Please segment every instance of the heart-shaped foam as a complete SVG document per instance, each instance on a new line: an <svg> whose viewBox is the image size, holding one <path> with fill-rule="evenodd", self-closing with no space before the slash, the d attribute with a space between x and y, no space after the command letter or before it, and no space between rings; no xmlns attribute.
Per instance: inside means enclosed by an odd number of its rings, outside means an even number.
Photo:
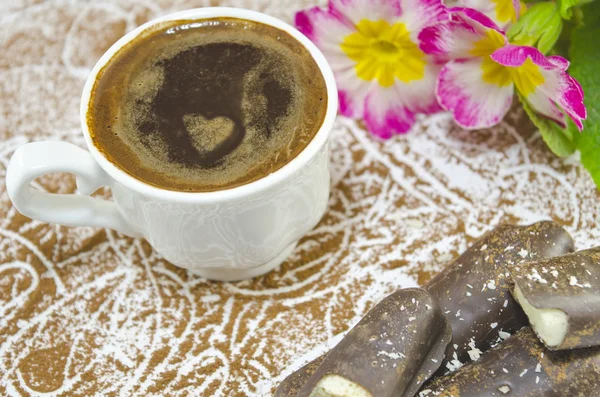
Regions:
<svg viewBox="0 0 600 397"><path fill-rule="evenodd" d="M195 149L201 154L207 154L212 152L225 142L234 133L235 125L234 121L229 118L222 116L211 118L207 118L200 114L187 114L183 116L183 122Z"/></svg>

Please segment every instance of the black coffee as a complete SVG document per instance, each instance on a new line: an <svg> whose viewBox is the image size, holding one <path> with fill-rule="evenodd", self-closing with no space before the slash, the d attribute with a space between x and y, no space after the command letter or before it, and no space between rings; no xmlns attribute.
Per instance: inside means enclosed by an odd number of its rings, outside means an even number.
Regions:
<svg viewBox="0 0 600 397"><path fill-rule="evenodd" d="M198 192L220 190L245 184L270 174L292 160L306 147L321 126L325 115L327 102L325 82L317 65L307 50L287 33L267 25L233 18L218 18L198 21L175 21L156 26L145 32L118 52L99 74L93 89L87 121L94 144L112 162L127 173L149 184L170 190Z"/></svg>

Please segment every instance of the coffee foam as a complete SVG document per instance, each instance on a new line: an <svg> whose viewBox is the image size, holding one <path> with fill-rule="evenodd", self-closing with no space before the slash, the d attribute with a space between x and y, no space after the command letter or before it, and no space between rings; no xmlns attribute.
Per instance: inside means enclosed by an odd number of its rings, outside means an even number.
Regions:
<svg viewBox="0 0 600 397"><path fill-rule="evenodd" d="M232 19L217 19L184 30L182 20L151 35L151 44L143 39L112 62L98 81L94 97L94 117L88 117L95 143L112 162L137 178L154 185L173 190L207 191L227 188L250 182L268 174L289 162L310 142L323 120L326 106L326 93L324 81L316 64L306 49L285 32L262 24ZM191 96L192 101L200 101L196 111L187 111L191 102L184 102L172 112L177 115L179 110L186 111L173 122L161 120L161 100L172 94L163 88L172 80L180 79L169 65L179 65L172 60L182 58L185 65L186 55L223 47L225 55L230 49L248 55L230 69L216 70L200 65L187 82L174 81L178 93L196 89L215 96L214 103L228 103L236 99L236 76L240 78L239 112L234 105L229 115L212 113L208 100ZM201 164L201 159L232 136L232 131L239 131L242 124L246 133L237 147L210 164ZM216 81L224 86L224 94L213 89ZM207 73L206 86L202 86L202 73ZM181 134L184 144L173 144ZM104 126L110 124L110 141ZM237 76L231 69L243 72ZM112 84L101 84L110 80Z"/></svg>

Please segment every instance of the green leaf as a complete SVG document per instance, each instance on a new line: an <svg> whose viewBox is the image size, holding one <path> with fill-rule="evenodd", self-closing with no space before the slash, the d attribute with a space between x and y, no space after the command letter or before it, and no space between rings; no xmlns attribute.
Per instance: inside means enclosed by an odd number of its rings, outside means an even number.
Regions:
<svg viewBox="0 0 600 397"><path fill-rule="evenodd" d="M554 154L561 157L566 157L572 154L576 149L575 136L578 132L576 127L570 119L568 121L567 128L562 128L554 122L541 116L532 110L526 100L519 94L518 96L524 109L535 126L539 129L543 139Z"/></svg>
<svg viewBox="0 0 600 397"><path fill-rule="evenodd" d="M572 16L572 12L571 8L575 6L579 3L579 0L558 0L558 5L560 14L563 19L569 20Z"/></svg>
<svg viewBox="0 0 600 397"><path fill-rule="evenodd" d="M591 3L596 0L557 0L559 11L562 18L566 20L570 20L573 15L574 10L577 13L578 9L572 7L582 6Z"/></svg>
<svg viewBox="0 0 600 397"><path fill-rule="evenodd" d="M583 88L585 97L584 102L586 106L588 115L584 123L584 129L576 140L577 147L581 153L581 162L590 173L596 184L600 189L600 53L598 43L600 36L600 7L590 4L582 8L584 17L583 26L573 31L571 48L569 52L571 64L569 71L572 76L576 78Z"/></svg>
<svg viewBox="0 0 600 397"><path fill-rule="evenodd" d="M563 22L556 3L552 2L542 2L532 5L518 21L510 27L507 33L510 42L517 45L536 46L543 53L548 53L553 47L560 35L563 27Z"/></svg>
<svg viewBox="0 0 600 397"><path fill-rule="evenodd" d="M551 50L558 39L561 33L563 26L562 20L559 18L555 25L551 28L549 28L546 34L541 35L540 39L539 39L537 47L542 53L547 54Z"/></svg>

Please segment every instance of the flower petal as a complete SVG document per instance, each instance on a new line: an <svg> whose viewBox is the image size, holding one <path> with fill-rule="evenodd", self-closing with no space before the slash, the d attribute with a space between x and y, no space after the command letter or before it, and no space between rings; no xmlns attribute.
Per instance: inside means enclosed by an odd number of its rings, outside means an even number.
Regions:
<svg viewBox="0 0 600 397"><path fill-rule="evenodd" d="M533 47L525 46L507 45L495 51L491 56L494 61L502 65L510 67L515 67L522 66L529 57L536 65L537 65L545 69L552 69L556 68L555 64L547 58L537 49Z"/></svg>
<svg viewBox="0 0 600 397"><path fill-rule="evenodd" d="M374 21L381 20L392 22L396 20L401 13L399 0L329 0L329 9L339 13L345 17L351 22L356 25L362 20L367 19Z"/></svg>
<svg viewBox="0 0 600 397"><path fill-rule="evenodd" d="M337 87L338 85L338 94L340 113L345 116L353 118L362 118L364 111L364 105L365 99L371 87L377 84L376 81L368 81L358 78L354 69L355 68L348 68L350 69L334 71Z"/></svg>
<svg viewBox="0 0 600 397"><path fill-rule="evenodd" d="M295 24L299 31L305 35L319 47L323 51L331 49L341 53L341 50L338 45L343 41L344 37L350 34L355 30L353 26L340 15L329 10L325 10L319 7L314 7L297 12L295 16Z"/></svg>
<svg viewBox="0 0 600 397"><path fill-rule="evenodd" d="M419 33L426 26L439 22L448 20L449 17L446 9L441 0L329 0L329 8L332 13L336 13L342 15L353 24L358 25L362 20L367 19L373 21L378 21L382 20L390 23L401 22L405 23L411 34L411 38L416 42Z"/></svg>
<svg viewBox="0 0 600 397"><path fill-rule="evenodd" d="M549 56L546 58L558 68L563 71L567 70L570 64L568 60L560 56Z"/></svg>
<svg viewBox="0 0 600 397"><path fill-rule="evenodd" d="M564 114L556 104L556 103L547 96L540 91L541 90L536 90L530 94L525 97L530 106L534 111L542 116L547 118L559 124L562 128L566 128L565 118Z"/></svg>
<svg viewBox="0 0 600 397"><path fill-rule="evenodd" d="M401 13L399 0L329 0L329 9L334 12L338 13L342 15L355 25L364 19L375 20L384 20L390 22L394 22Z"/></svg>
<svg viewBox="0 0 600 397"><path fill-rule="evenodd" d="M414 123L416 113L432 114L440 110L434 94L435 83L440 67L430 63L425 67L425 73L422 79L405 83L396 79L392 86L388 87L374 86L366 98L364 116L365 124L370 131L381 138L387 139L394 135L408 132Z"/></svg>
<svg viewBox="0 0 600 397"><path fill-rule="evenodd" d="M520 0L511 0L512 2L512 6L515 11L515 17L517 21L520 17L523 10L521 8L522 5Z"/></svg>
<svg viewBox="0 0 600 397"><path fill-rule="evenodd" d="M476 129L490 127L500 122L511 106L513 95L513 84L501 85L491 84L483 81L483 58L472 58L474 59L450 61L441 70L436 89L436 95L440 104L443 108L452 112L457 123L461 126L468 129Z"/></svg>
<svg viewBox="0 0 600 397"><path fill-rule="evenodd" d="M587 116L585 107L583 103L583 93L579 84L574 78L563 72L558 72L552 73L548 71L543 71L545 82L533 92L526 96L526 100L530 103L531 107L538 113L556 122L564 128L566 126L563 111L571 118L580 131L584 128L582 121Z"/></svg>
<svg viewBox="0 0 600 397"><path fill-rule="evenodd" d="M423 29L430 25L446 22L450 19L450 16L447 9L443 4L441 0L399 0L402 12L398 20L405 23L411 34L411 38L414 42L418 42L419 35Z"/></svg>
<svg viewBox="0 0 600 397"><path fill-rule="evenodd" d="M475 56L490 55L493 51L507 43L505 33L486 16L478 11L472 9L455 7L450 9L451 20L426 27L420 34L418 38L420 47L424 52L433 55L442 60L468 58Z"/></svg>
<svg viewBox="0 0 600 397"><path fill-rule="evenodd" d="M354 68L356 63L345 54L340 45L347 36L355 32L355 27L340 14L334 10L315 7L296 13L295 22L298 29L316 44L323 53L333 70L338 88L340 111L345 116L357 118L362 116L364 112L364 101L370 86L370 82L358 78Z"/></svg>
<svg viewBox="0 0 600 397"><path fill-rule="evenodd" d="M522 70L526 67L529 74L539 74L538 84L522 83L527 86L527 92L522 92L535 111L554 120L561 125L565 126L564 117L560 108L571 118L580 130L583 128L582 120L586 118L587 114L583 99L583 90L577 81L565 72L569 62L560 57L545 57L538 49L531 47L509 45L492 53L492 59L502 65ZM532 65L526 63L531 61ZM522 91L524 89L517 87Z"/></svg>
<svg viewBox="0 0 600 397"><path fill-rule="evenodd" d="M583 125L582 120L587 119L587 110L584 103L584 97L583 90L577 80L571 76L565 73L563 73L561 77L563 78L562 85L563 89L562 94L559 98L558 102L562 108L577 126L580 131L583 129Z"/></svg>
<svg viewBox="0 0 600 397"><path fill-rule="evenodd" d="M521 10L521 4L519 0L462 0L459 2L462 6L474 9L484 14L493 21L497 25L503 29L505 29L519 18Z"/></svg>

